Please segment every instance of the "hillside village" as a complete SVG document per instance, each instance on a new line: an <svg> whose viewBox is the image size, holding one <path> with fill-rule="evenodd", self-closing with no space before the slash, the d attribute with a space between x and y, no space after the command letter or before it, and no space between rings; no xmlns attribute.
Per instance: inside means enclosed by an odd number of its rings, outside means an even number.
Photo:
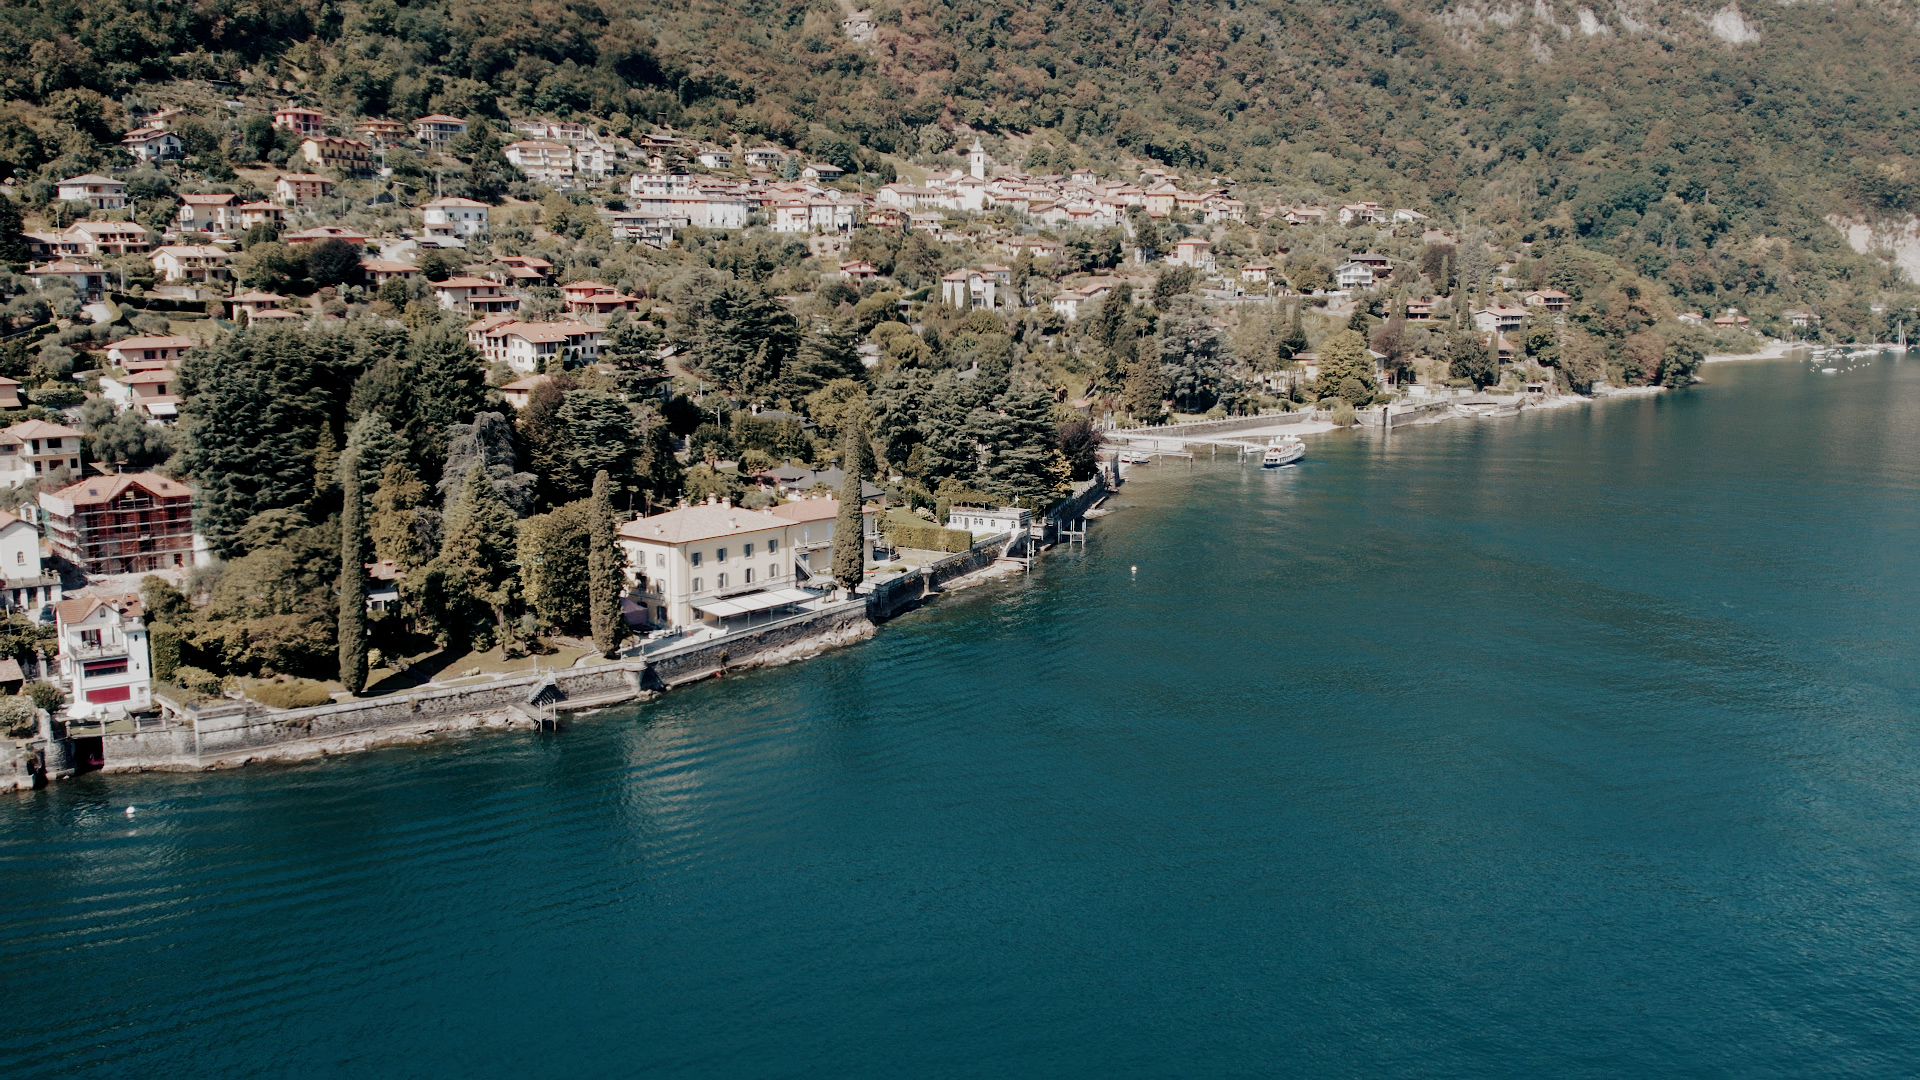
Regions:
<svg viewBox="0 0 1920 1080"><path fill-rule="evenodd" d="M0 433L1 536L16 538L5 594L19 632L0 677L84 718L150 709L156 685L199 693L246 684L263 699L413 684L408 657L489 654L505 665L566 643L605 656L636 641L707 633L857 589L919 557L1017 529L1093 478L1103 429L1308 408L1341 422L1393 403L1493 391L1540 395L1690 379L1704 347L1750 348L1760 340L1743 312L1671 312L1616 265L1577 249L1435 222L1419 209L1358 200L1317 205L1148 165L1115 177L1085 166L1045 173L998 161L966 131L922 165L860 169L767 144L717 146L658 130L627 139L582 121L340 118L293 103L252 114L232 100L209 111L131 109L120 141L71 156L91 168L7 186L12 235L0 401L14 422ZM1818 334L1818 314L1790 311L1762 324L1773 334ZM850 572L834 552L835 529L860 536ZM590 570L589 552L618 546L623 570ZM365 595L364 624L351 631L339 595Z"/></svg>

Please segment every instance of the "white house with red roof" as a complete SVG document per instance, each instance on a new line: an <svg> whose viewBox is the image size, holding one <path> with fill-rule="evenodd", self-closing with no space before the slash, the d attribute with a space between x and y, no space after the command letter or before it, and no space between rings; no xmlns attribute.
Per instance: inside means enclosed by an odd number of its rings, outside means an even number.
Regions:
<svg viewBox="0 0 1920 1080"><path fill-rule="evenodd" d="M322 175L311 173L290 173L277 176L274 185L275 199L282 204L306 206L330 194L333 187L333 181Z"/></svg>
<svg viewBox="0 0 1920 1080"><path fill-rule="evenodd" d="M291 131L300 136L318 135L323 131L325 116L318 110L289 105L274 111L272 123L274 127Z"/></svg>
<svg viewBox="0 0 1920 1080"><path fill-rule="evenodd" d="M520 300L503 292L499 283L470 276L458 276L433 284L439 307L449 310L469 310L477 313L510 311L518 308Z"/></svg>
<svg viewBox="0 0 1920 1080"><path fill-rule="evenodd" d="M183 283L187 282L210 283L224 282L230 278L231 255L223 249L212 245L164 245L151 252L150 259L157 278L166 283Z"/></svg>
<svg viewBox="0 0 1920 1080"><path fill-rule="evenodd" d="M422 210L425 235L432 238L455 239L476 236L486 232L489 226L489 206L485 203L467 198L443 197L424 204Z"/></svg>
<svg viewBox="0 0 1920 1080"><path fill-rule="evenodd" d="M136 336L109 343L106 347L106 354L113 363L130 372L177 364L192 349L201 343L195 338L183 336Z"/></svg>
<svg viewBox="0 0 1920 1080"><path fill-rule="evenodd" d="M183 144L176 132L160 127L144 126L128 132L121 140L128 153L140 160L150 162L180 158L183 153Z"/></svg>
<svg viewBox="0 0 1920 1080"><path fill-rule="evenodd" d="M108 714L146 711L150 706L151 673L148 637L141 600L137 594L110 596L84 596L62 600L54 606L58 650L57 661L59 676L70 701L65 710L75 718L90 718Z"/></svg>
<svg viewBox="0 0 1920 1080"><path fill-rule="evenodd" d="M46 574L43 566L39 531L34 525L13 514L0 511L0 578L4 578L4 591L0 591L0 604L13 611L35 611L47 604L58 602L62 597L61 578L56 574Z"/></svg>
<svg viewBox="0 0 1920 1080"><path fill-rule="evenodd" d="M205 194L180 194L181 205L176 212L176 228L182 232L227 232L240 228L239 204L237 196L231 193Z"/></svg>
<svg viewBox="0 0 1920 1080"><path fill-rule="evenodd" d="M416 139L426 145L436 147L442 146L456 137L465 133L468 123L460 118L445 114L430 114L416 119L413 123L413 129Z"/></svg>
<svg viewBox="0 0 1920 1080"><path fill-rule="evenodd" d="M0 431L0 482L16 484L52 473L61 472L77 477L81 470L83 435L78 430L41 420L28 420Z"/></svg>

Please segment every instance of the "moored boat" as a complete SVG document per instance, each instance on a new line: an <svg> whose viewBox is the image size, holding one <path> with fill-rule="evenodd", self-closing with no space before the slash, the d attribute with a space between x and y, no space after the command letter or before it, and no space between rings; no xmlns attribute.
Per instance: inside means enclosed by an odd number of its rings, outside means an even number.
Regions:
<svg viewBox="0 0 1920 1080"><path fill-rule="evenodd" d="M1262 468L1275 468L1295 463L1304 457L1306 450L1305 444L1298 436L1285 435L1272 438L1262 457Z"/></svg>

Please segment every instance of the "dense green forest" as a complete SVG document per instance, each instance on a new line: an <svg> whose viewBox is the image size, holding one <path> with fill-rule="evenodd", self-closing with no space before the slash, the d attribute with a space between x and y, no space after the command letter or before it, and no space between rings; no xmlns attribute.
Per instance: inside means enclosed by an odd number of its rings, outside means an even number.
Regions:
<svg viewBox="0 0 1920 1080"><path fill-rule="evenodd" d="M1126 156L1320 198L1373 197L1542 239L1572 240L1617 255L1695 305L1786 290L1799 278L1848 279L1877 273L1821 221L1825 215L1900 215L1920 207L1920 174L1909 117L1920 83L1904 8L1846 3L1727 8L1710 15L1676 7L1485 9L1410 3L1201 0L1060 4L998 0L879 0L870 42L856 42L839 26L846 13L832 1L690 0L686 3L296 2L285 0L38 2L1 9L0 66L11 108L0 120L0 172L26 172L63 154L62 129L106 128L110 103L169 77L276 83L341 115L539 114L596 116L620 132L658 123L697 137L769 139L848 164L945 153L962 124L1037 170Z"/></svg>

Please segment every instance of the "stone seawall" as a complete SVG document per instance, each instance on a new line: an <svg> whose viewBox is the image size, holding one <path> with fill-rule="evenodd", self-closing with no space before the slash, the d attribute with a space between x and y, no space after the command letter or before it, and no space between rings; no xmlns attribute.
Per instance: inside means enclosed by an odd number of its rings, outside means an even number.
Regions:
<svg viewBox="0 0 1920 1080"><path fill-rule="evenodd" d="M583 668L567 668L487 682L370 699L348 700L300 710L271 710L248 701L222 700L176 706L163 701L162 726L103 736L102 747L106 770L201 768L262 760L306 758L457 731L494 727L536 728L551 722L555 713L624 703L726 670L782 663L872 636L865 600L854 600L714 641L693 644L643 658L636 657Z"/></svg>
<svg viewBox="0 0 1920 1080"><path fill-rule="evenodd" d="M1002 534L974 546L973 550L955 554L875 584L867 598L869 617L875 621L885 621L909 610L938 592L941 583L978 570L994 562L1011 534Z"/></svg>
<svg viewBox="0 0 1920 1080"><path fill-rule="evenodd" d="M752 632L686 646L647 657L646 668L647 687L668 689L730 670L774 665L800 659L831 648L872 637L875 629L868 616L869 604L864 600L852 600L776 623Z"/></svg>

